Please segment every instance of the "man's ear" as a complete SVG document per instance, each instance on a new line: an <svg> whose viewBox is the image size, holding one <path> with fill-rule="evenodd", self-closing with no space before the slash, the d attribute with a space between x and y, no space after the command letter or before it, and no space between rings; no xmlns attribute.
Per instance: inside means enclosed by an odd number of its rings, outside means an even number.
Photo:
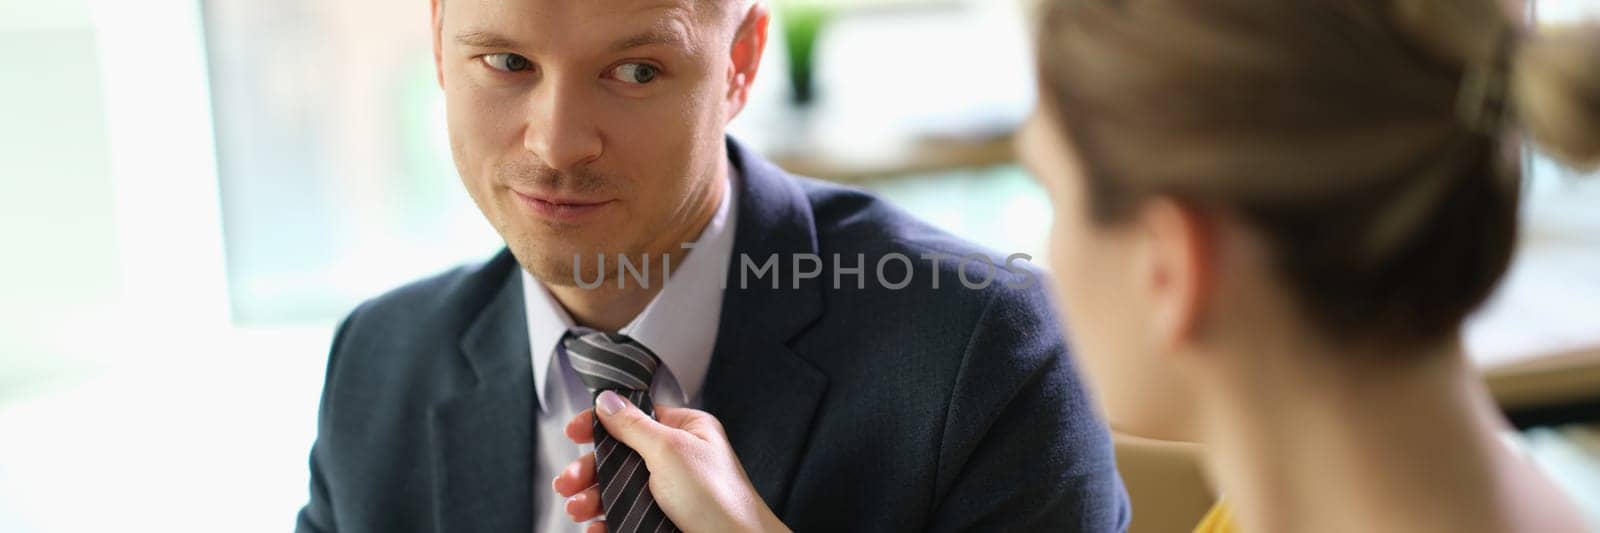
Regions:
<svg viewBox="0 0 1600 533"><path fill-rule="evenodd" d="M725 122L730 121L738 115L748 100L749 90L756 77L767 41L770 12L763 2L758 0L752 4L745 13L734 38L730 52L730 63L727 75L728 89Z"/></svg>
<svg viewBox="0 0 1600 533"><path fill-rule="evenodd" d="M444 80L442 62L442 0L429 0L431 15L431 27L434 63L436 72L436 80L440 88L444 88Z"/></svg>
<svg viewBox="0 0 1600 533"><path fill-rule="evenodd" d="M1203 315L1217 282L1218 270L1218 244L1215 224L1208 214L1193 206L1168 197L1158 197L1147 201L1140 209L1136 221L1142 243L1136 260L1141 287L1151 303L1150 330L1158 346L1171 347L1195 340L1204 319Z"/></svg>

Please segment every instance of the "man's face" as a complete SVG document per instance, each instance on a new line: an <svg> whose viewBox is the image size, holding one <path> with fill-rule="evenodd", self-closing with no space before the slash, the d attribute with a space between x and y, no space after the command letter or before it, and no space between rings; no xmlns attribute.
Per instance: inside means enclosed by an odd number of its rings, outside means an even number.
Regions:
<svg viewBox="0 0 1600 533"><path fill-rule="evenodd" d="M583 280L596 279L596 254L604 254L613 271L618 253L637 259L678 250L681 243L693 240L723 192L724 128L744 101L730 52L741 26L732 0L447 0L435 11L436 51L439 80L446 96L449 131L455 163L468 192L522 264L546 284L574 285L574 257L583 256Z"/></svg>

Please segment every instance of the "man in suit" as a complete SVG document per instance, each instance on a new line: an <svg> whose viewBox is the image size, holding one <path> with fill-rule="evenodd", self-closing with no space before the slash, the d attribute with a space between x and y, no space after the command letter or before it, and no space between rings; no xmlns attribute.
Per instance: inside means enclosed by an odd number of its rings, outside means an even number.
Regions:
<svg viewBox="0 0 1600 533"><path fill-rule="evenodd" d="M942 233L862 192L789 176L725 136L723 129L742 107L766 41L767 11L747 0L432 0L438 83L446 94L452 148L465 188L508 245L490 261L421 280L361 304L339 326L331 349L311 464L310 501L298 516L298 532L575 531L549 481L583 451L561 432L570 418L592 405L591 366L566 347L585 331L627 339L649 356L654 373L639 386L656 404L697 407L718 417L755 490L773 512L794 530L1007 530L1120 531L1129 514L1106 432L1075 374L1036 271Z"/></svg>

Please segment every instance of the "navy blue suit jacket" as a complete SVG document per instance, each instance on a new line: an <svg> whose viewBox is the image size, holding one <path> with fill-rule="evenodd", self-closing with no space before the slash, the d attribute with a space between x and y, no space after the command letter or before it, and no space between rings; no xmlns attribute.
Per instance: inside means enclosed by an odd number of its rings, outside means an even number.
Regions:
<svg viewBox="0 0 1600 533"><path fill-rule="evenodd" d="M1107 434L1075 373L1040 278L1024 287L1037 270L1005 269L1004 259L945 234L860 191L791 176L729 140L729 158L741 174L734 255L712 359L702 390L702 409L718 416L759 495L795 531L1122 531L1130 514ZM532 528L531 491L534 456L536 403L517 262L504 250L485 264L459 268L363 302L339 327L331 349L311 462L310 500L298 516L298 532L382 532L439 531L528 533ZM955 260L945 258L935 267L922 254L983 254L999 266L987 288L969 289ZM821 256L821 274L794 287L794 254ZM982 285L986 270L973 260L964 272L972 285ZM758 266L777 255L775 268L758 278L740 256ZM880 283L878 262L894 253L911 261L887 260Z"/></svg>

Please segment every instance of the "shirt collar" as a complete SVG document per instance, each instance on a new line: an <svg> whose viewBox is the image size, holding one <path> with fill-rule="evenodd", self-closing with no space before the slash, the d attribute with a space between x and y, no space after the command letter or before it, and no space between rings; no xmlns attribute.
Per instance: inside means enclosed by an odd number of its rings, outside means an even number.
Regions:
<svg viewBox="0 0 1600 533"><path fill-rule="evenodd" d="M717 335L723 296L723 286L732 253L734 230L737 225L737 170L730 164L729 178L717 210L680 266L672 269L670 279L639 315L619 331L644 345L657 355L675 379L682 394L681 405L690 405L701 389ZM524 269L520 269L529 335L534 383L541 408L547 404L546 393L552 361L558 345L576 323L543 285Z"/></svg>

